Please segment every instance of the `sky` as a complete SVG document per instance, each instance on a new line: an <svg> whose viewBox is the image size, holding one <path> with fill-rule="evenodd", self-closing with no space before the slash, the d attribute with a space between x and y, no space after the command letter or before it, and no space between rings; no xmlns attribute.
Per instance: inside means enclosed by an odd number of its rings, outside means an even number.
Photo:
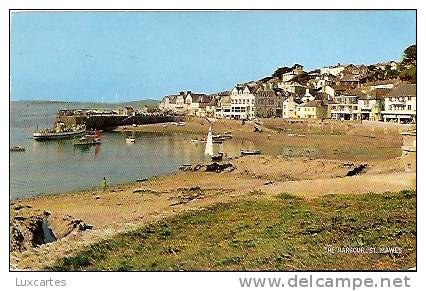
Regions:
<svg viewBox="0 0 426 291"><path fill-rule="evenodd" d="M213 93L231 89L236 83L259 79L271 74L279 66L291 66L296 63L304 65L306 71L339 63L369 64L391 60L400 60L405 48L416 42L416 11L377 11L282 11L126 12L15 12L11 15L11 100L59 100L68 101L119 102L146 99L160 99L164 96L187 90L203 93Z"/></svg>

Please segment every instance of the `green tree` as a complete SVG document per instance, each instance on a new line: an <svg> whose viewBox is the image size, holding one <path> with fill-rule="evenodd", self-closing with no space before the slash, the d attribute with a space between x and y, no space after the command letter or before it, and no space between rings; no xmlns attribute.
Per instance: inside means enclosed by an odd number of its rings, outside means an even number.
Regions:
<svg viewBox="0 0 426 291"><path fill-rule="evenodd" d="M412 45L410 46L404 50L403 61L401 61L405 64L412 64L416 63L416 55L417 57L416 45Z"/></svg>
<svg viewBox="0 0 426 291"><path fill-rule="evenodd" d="M402 70L400 76L401 80L408 81L412 83L416 83L416 66L412 66Z"/></svg>

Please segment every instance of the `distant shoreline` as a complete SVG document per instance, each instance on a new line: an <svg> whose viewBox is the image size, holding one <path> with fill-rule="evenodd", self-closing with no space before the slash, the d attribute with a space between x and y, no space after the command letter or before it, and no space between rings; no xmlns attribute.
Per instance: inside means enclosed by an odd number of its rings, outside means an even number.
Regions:
<svg viewBox="0 0 426 291"><path fill-rule="evenodd" d="M139 104L151 105L154 106L158 105L161 100L149 99L144 99L142 100L130 101L115 103L111 102L107 102L101 103L102 102L84 101L73 101L51 100L10 100L11 103L20 103L41 104L88 104L110 106L116 105L120 106L127 105L133 105L135 106Z"/></svg>

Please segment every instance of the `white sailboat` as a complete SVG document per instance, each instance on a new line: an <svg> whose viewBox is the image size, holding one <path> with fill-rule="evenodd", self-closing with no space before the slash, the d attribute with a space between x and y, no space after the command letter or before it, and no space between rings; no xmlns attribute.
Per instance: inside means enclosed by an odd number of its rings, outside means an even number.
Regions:
<svg viewBox="0 0 426 291"><path fill-rule="evenodd" d="M213 141L211 127L210 125L209 129L209 133L208 133L206 145L205 150L205 155L213 156Z"/></svg>

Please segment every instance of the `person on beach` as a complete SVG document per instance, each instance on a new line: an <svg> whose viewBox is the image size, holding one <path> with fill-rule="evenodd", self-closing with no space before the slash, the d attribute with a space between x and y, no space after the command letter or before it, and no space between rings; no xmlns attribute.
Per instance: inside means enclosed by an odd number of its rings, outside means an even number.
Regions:
<svg viewBox="0 0 426 291"><path fill-rule="evenodd" d="M103 177L102 183L102 187L103 191L105 191L107 187L107 184L106 177Z"/></svg>

